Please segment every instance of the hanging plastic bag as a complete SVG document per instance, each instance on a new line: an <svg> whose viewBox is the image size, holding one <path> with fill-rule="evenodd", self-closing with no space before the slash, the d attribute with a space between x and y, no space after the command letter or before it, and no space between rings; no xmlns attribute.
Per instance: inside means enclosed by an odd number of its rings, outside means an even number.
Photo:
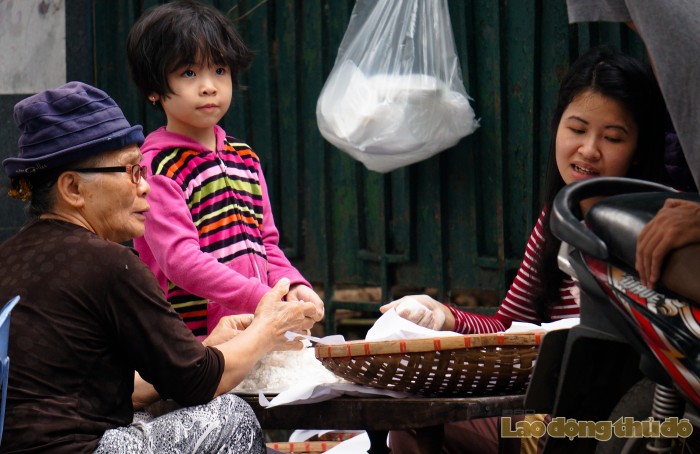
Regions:
<svg viewBox="0 0 700 454"><path fill-rule="evenodd" d="M447 0L357 0L334 65L318 99L316 112L319 129L325 139L364 164L368 169L382 173L426 159L453 145L479 127L462 81L449 15Z"/></svg>

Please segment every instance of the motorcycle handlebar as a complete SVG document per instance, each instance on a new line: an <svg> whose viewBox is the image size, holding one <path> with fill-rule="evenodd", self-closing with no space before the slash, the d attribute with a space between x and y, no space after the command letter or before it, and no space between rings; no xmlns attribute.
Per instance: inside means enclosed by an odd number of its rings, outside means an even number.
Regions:
<svg viewBox="0 0 700 454"><path fill-rule="evenodd" d="M608 249L605 243L591 231L584 226L574 214L575 209L581 201L591 197L608 196L639 192L679 192L672 188L658 183L622 177L596 177L572 183L561 189L557 194L552 205L552 212L550 218L550 227L553 235L562 241L572 245L581 250L586 254L601 260L608 260Z"/></svg>

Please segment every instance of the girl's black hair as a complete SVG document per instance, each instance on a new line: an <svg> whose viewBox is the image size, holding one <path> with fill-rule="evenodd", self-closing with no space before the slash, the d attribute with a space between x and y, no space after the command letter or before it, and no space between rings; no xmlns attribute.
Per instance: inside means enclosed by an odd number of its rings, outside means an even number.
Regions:
<svg viewBox="0 0 700 454"><path fill-rule="evenodd" d="M589 91L617 101L622 104L633 117L638 129L637 147L627 174L631 178L636 178L668 184L669 180L664 167L664 136L668 121L665 105L653 72L648 65L630 56L613 50L603 45L590 50L576 60L562 80L555 109L551 121L551 137L544 205L547 211L543 219L544 238L540 258L536 266L541 281L532 302L542 322L551 322L551 308L560 301L560 287L566 275L557 267L557 256L561 243L551 232L549 225L550 208L557 193L565 185L556 164L556 133L563 114L570 103L581 93Z"/></svg>
<svg viewBox="0 0 700 454"><path fill-rule="evenodd" d="M127 38L127 54L131 77L143 96L147 97L154 92L162 96L174 93L168 83L168 75L176 69L199 62L230 67L233 88L239 88L238 77L239 71L247 69L252 58L252 53L242 40L234 28L231 20L214 7L194 0L180 0L154 7L145 11L132 27Z"/></svg>

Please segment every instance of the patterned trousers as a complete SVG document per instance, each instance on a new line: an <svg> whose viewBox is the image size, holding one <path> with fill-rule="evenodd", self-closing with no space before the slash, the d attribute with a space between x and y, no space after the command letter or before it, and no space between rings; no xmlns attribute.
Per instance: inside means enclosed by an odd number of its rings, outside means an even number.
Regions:
<svg viewBox="0 0 700 454"><path fill-rule="evenodd" d="M95 454L126 454L137 453L152 454L169 453L178 454L182 453L261 454L266 452L262 431L253 411L247 403L233 394L223 394L204 405L182 408L155 418L141 412L131 425L106 431L101 440Z"/></svg>

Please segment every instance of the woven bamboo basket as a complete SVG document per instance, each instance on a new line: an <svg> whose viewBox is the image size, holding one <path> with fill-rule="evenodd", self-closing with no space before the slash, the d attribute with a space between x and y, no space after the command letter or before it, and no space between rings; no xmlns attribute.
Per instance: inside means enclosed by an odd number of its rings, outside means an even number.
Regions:
<svg viewBox="0 0 700 454"><path fill-rule="evenodd" d="M351 341L343 344L329 345L316 344L315 356L330 370L340 377L361 385L438 397L459 397L516 394L523 392L527 387L544 331L522 333L499 333L369 342L365 341Z"/></svg>

